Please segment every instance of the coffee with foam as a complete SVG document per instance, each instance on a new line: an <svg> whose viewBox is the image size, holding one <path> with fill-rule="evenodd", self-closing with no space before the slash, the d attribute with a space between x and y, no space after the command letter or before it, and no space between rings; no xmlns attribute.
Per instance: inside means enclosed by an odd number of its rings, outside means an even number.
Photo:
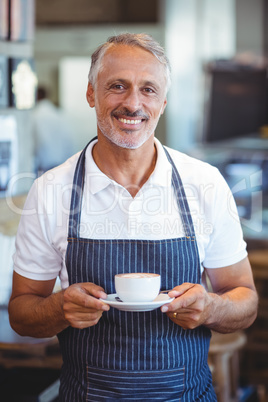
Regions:
<svg viewBox="0 0 268 402"><path fill-rule="evenodd" d="M124 302L151 302L158 296L160 288L160 284L161 278L159 274L151 273L142 273L124 273L115 275L115 286L116 292L120 299Z"/></svg>
<svg viewBox="0 0 268 402"><path fill-rule="evenodd" d="M143 278L154 277L159 276L158 274L150 273L126 273L124 274L118 274L119 277L132 278Z"/></svg>

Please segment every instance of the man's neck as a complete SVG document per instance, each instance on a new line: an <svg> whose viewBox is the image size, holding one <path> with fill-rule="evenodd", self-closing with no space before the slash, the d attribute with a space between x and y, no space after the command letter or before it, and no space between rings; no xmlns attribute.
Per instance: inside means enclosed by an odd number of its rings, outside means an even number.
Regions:
<svg viewBox="0 0 268 402"><path fill-rule="evenodd" d="M127 189L130 194L134 198L140 189L149 178L155 167L157 156L157 152L154 143L154 138L152 135L142 146L136 149L127 149L117 146L106 139L102 137L99 137L98 141L93 148L92 154L95 162L101 171L106 175Z"/></svg>

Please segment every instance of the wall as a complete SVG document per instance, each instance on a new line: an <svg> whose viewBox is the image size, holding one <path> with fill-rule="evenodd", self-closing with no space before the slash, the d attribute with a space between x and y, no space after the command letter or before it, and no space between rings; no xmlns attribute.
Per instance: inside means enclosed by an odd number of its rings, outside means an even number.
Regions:
<svg viewBox="0 0 268 402"><path fill-rule="evenodd" d="M262 56L264 52L264 0L236 0L236 49L237 53L241 53L248 52L252 53L258 56Z"/></svg>
<svg viewBox="0 0 268 402"><path fill-rule="evenodd" d="M172 85L170 90L166 112L167 116L167 143L174 148L187 151L196 141L202 130L203 121L204 83L203 64L214 58L229 58L235 54L235 7L234 0L226 0L222 2L216 2L212 0L171 0L163 0L162 5L165 12L164 17L166 30L165 34L167 54L171 62L173 72L172 77Z"/></svg>

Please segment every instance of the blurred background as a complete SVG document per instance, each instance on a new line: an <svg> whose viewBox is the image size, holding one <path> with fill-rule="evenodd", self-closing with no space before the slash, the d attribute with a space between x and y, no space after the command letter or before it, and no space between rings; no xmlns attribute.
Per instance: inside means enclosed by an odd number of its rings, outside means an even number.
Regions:
<svg viewBox="0 0 268 402"><path fill-rule="evenodd" d="M96 133L96 122L94 112L86 102L87 77L90 66L90 57L93 51L110 36L122 32L145 32L150 34L164 46L172 68L172 81L165 114L161 117L156 134L163 143L217 166L225 177L235 197L260 297L259 317L250 330L246 331L246 343L237 343L232 339L225 349L229 353L227 366L216 369L213 361L215 384L220 389L220 370L226 388L236 389L227 396L218 396L220 401L244 400L267 401L268 371L268 309L267 291L268 269L268 102L267 79L268 49L268 0L45 0L0 0L0 278L0 306L4 315L10 293L12 269L11 257L14 250L14 241L20 214L26 195L34 179L45 170L62 162L70 155L81 150ZM3 379L7 374L7 369L31 366L22 359L10 355L12 348L20 342L9 329L4 333L2 322L9 323L3 314L0 325L0 365L3 369ZM46 377L51 383L60 365L51 356ZM29 396L16 395L15 401L34 400ZM42 358L47 359L47 344L38 347L43 353ZM44 369L45 364L38 354L37 362ZM232 388L229 382L235 378L237 384ZM49 350L54 357L54 345L49 345ZM233 362L239 358L239 365Z"/></svg>

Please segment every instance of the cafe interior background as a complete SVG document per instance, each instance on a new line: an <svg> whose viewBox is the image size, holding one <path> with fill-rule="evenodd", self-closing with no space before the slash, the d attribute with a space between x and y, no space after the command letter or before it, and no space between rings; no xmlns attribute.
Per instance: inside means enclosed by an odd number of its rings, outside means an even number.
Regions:
<svg viewBox="0 0 268 402"><path fill-rule="evenodd" d="M161 117L156 135L165 144L213 164L219 168L229 184L236 199L260 300L258 318L252 327L233 336L216 336L209 353L214 385L220 401L268 401L268 301L267 296L268 274L268 102L267 91L268 35L268 0L115 0L0 0L0 315L0 398L4 401L57 401L58 377L61 360L56 339L38 340L17 337L9 327L7 313L7 303L10 295L15 234L25 198L36 175L34 168L34 141L30 123L36 106L36 90L38 85L48 89L50 100L68 115L69 125L74 128L73 151L78 153L95 134L95 115L87 104L85 94L91 54L108 36L125 31L150 33L165 47L172 66L172 83L165 115Z"/></svg>

